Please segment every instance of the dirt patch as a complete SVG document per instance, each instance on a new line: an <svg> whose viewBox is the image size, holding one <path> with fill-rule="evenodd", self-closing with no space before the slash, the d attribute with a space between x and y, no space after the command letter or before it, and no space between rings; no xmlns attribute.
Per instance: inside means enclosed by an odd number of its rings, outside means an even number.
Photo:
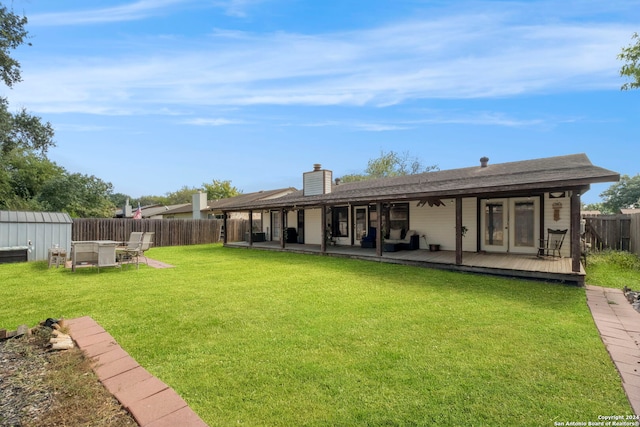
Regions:
<svg viewBox="0 0 640 427"><path fill-rule="evenodd" d="M43 327L34 329L30 336L0 340L0 426L119 426L138 426L135 420L103 386L93 371L90 362L78 348L61 351L51 351L49 343L51 336L51 330Z"/></svg>

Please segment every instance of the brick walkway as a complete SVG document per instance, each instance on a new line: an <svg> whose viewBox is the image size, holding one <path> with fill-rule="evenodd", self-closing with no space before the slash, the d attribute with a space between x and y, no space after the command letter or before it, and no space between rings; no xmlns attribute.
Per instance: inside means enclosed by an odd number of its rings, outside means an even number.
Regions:
<svg viewBox="0 0 640 427"><path fill-rule="evenodd" d="M74 319L64 320L69 329L70 334L80 349L89 357L93 358L95 362L93 368L100 380L104 385L133 416L139 425L145 427L204 427L208 425L192 411L184 400L170 387L152 375L142 367L118 345L114 338L108 333L90 317L83 317Z"/></svg>
<svg viewBox="0 0 640 427"><path fill-rule="evenodd" d="M640 415L640 313L634 310L620 289L605 288L587 285L586 288L587 302L602 340L621 377L623 387L636 415Z"/></svg>

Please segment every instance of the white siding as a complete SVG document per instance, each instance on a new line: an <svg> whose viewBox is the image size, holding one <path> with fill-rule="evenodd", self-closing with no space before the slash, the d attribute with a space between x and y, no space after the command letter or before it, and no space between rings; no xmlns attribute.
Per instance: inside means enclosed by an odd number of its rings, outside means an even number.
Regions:
<svg viewBox="0 0 640 427"><path fill-rule="evenodd" d="M465 198L461 201L463 202L463 226L467 226L467 231L463 239L463 251L475 252L478 250L477 245L477 235L478 231L477 216L477 198Z"/></svg>
<svg viewBox="0 0 640 427"><path fill-rule="evenodd" d="M322 244L321 227L321 209L305 209L305 222L304 226L305 238L305 244Z"/></svg>
<svg viewBox="0 0 640 427"><path fill-rule="evenodd" d="M328 170L320 170L304 173L303 176L303 191L305 196L319 195L331 192L332 176L332 172Z"/></svg>
<svg viewBox="0 0 640 427"><path fill-rule="evenodd" d="M266 236L266 240L270 240L271 232L271 215L269 211L265 211L262 216L262 231L265 232Z"/></svg>
<svg viewBox="0 0 640 427"><path fill-rule="evenodd" d="M544 197L544 221L545 229L543 238L547 239L547 229L568 229L561 251L561 255L564 257L570 257L570 236L571 232L570 219L570 197L567 196L562 198L549 198L549 194L547 192ZM558 208L559 218L555 218L555 214L554 203L559 203L563 206L559 209Z"/></svg>
<svg viewBox="0 0 640 427"><path fill-rule="evenodd" d="M443 199L445 206L430 206L426 205L421 207L416 206L417 202L410 202L410 228L416 230L420 235L420 248L424 249L428 248L428 244L439 244L442 250L455 250L455 199ZM462 200L463 204L463 225L467 227L468 231L463 239L463 251L476 251L476 235L477 231L476 198L466 198Z"/></svg>

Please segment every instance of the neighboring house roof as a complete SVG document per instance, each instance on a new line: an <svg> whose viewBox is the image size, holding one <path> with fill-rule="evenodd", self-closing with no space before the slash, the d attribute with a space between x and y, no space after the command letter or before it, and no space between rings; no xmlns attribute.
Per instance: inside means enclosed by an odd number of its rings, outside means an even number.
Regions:
<svg viewBox="0 0 640 427"><path fill-rule="evenodd" d="M228 205L234 205L238 203L251 203L262 200L270 200L297 191L297 189L293 187L271 190L261 190L261 191L244 194L228 198L207 201L207 207L202 209L201 212L207 212L222 213L223 209ZM164 212L165 215L170 215L188 213L192 213L193 209L193 205L190 203L174 209Z"/></svg>
<svg viewBox="0 0 640 427"><path fill-rule="evenodd" d="M582 210L581 212L581 216L596 216L601 214L601 211L597 210Z"/></svg>
<svg viewBox="0 0 640 427"><path fill-rule="evenodd" d="M591 183L619 181L619 173L593 165L585 154L570 155L481 166L432 172L333 185L331 193L304 197L302 190L277 199L242 203L230 203L223 208L228 211L267 208L277 208L308 207L342 203L412 200L434 197L477 196L490 197L495 194L506 193L514 194L549 191L561 189L588 189Z"/></svg>
<svg viewBox="0 0 640 427"><path fill-rule="evenodd" d="M620 213L623 214L633 215L634 214L640 214L640 209L630 208L622 208L624 209L620 209Z"/></svg>
<svg viewBox="0 0 640 427"><path fill-rule="evenodd" d="M153 205L149 206L141 207L142 215L143 218L147 218L160 215L165 215L172 210L180 208L186 206L190 206L190 204L176 204L172 205ZM137 208L134 208L133 210L134 214Z"/></svg>

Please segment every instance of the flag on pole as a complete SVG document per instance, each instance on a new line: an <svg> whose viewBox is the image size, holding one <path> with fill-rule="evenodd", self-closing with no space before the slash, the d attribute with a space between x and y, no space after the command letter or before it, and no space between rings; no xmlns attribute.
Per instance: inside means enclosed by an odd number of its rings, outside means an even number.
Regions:
<svg viewBox="0 0 640 427"><path fill-rule="evenodd" d="M140 219L142 218L142 214L140 205L138 202L138 207L133 216L133 219Z"/></svg>

